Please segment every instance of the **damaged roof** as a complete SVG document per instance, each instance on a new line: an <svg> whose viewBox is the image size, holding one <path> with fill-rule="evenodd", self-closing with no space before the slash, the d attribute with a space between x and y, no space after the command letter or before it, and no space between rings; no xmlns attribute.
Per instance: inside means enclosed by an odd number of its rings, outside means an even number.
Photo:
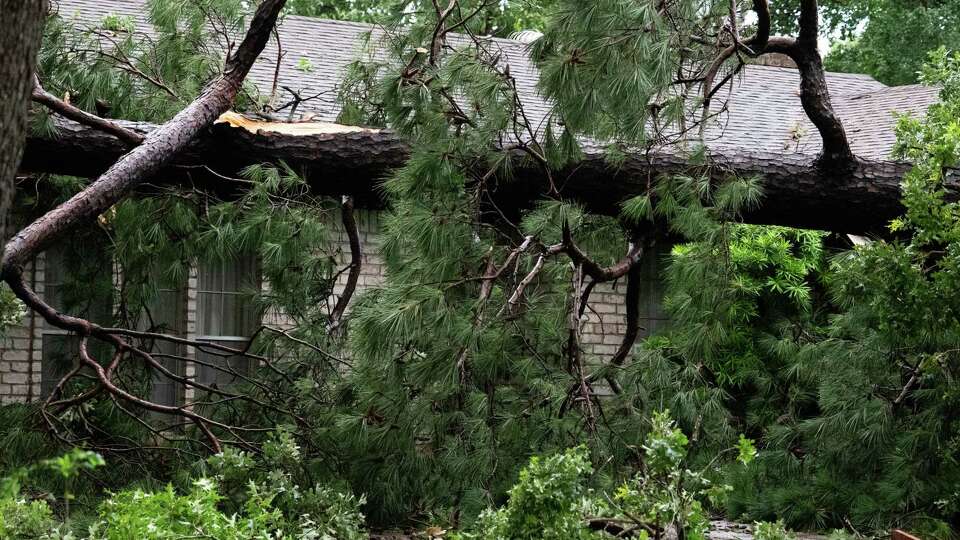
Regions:
<svg viewBox="0 0 960 540"><path fill-rule="evenodd" d="M719 95L726 94L727 109L717 116L705 135L711 152L720 154L755 153L802 156L816 156L822 147L819 135L804 113L799 100L799 72L793 68L749 64ZM248 76L262 94L269 94L277 74L278 89L286 86L304 96L320 96L300 106L318 121L335 122L339 111L336 99L338 86L349 63L359 58L365 33L376 30L375 25L287 15L279 24L278 31L283 56L277 69L277 41L271 40ZM918 85L888 87L867 75L828 72L826 76L835 110L843 122L854 153L862 159L888 161L895 139L896 114L922 114L937 98L937 89ZM82 27L101 26L105 17L113 15L132 18L140 31L151 32L146 0L57 0L56 6L61 17ZM527 113L536 124L549 113L549 104L536 92L537 72L527 54L528 44L508 39L494 39L493 43L502 50L502 58L515 78ZM291 98L289 94L281 94L275 99L279 104Z"/></svg>

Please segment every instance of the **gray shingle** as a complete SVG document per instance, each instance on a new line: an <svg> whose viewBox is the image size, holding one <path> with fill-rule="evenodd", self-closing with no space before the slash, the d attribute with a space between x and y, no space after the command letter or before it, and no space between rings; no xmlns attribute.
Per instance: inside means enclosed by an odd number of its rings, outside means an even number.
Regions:
<svg viewBox="0 0 960 540"><path fill-rule="evenodd" d="M711 152L761 152L815 155L820 149L820 139L815 129L805 116L799 101L799 75L796 69L750 64L732 81L732 89L719 91L718 96L726 96L726 110L706 132ZM313 113L319 120L334 121L339 110L335 100L337 87L348 64L359 57L363 34L376 28L367 24L288 16L278 28L284 55L279 72L279 84L301 92L305 96L324 93L323 98L303 105L301 110ZM855 153L862 158L883 159L889 156L894 140L894 113L920 114L937 99L937 90L920 86L887 87L867 75L827 73L827 80L837 113L843 121ZM97 25L108 14L131 16L141 31L150 32L144 0L58 0L61 16L75 19L79 25ZM535 123L549 113L549 106L536 91L537 73L526 53L526 44L497 38L492 44L501 49L521 92L527 113ZM276 66L276 44L272 39L251 72L250 78L262 93L269 93ZM301 61L313 67L309 70L297 69ZM282 95L277 101L283 103L290 96Z"/></svg>

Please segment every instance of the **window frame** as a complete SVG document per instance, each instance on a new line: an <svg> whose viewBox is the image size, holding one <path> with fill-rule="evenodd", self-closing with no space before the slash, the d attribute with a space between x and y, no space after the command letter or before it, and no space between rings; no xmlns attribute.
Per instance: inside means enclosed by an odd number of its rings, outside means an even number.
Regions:
<svg viewBox="0 0 960 540"><path fill-rule="evenodd" d="M245 287L262 288L262 277L259 258L254 253L242 253L230 260L199 261L196 266L196 300L195 309L196 341L229 346L236 344L235 348L241 349L250 342L262 321L262 315L253 304ZM243 330L249 335L214 334L205 331L204 324L205 313L203 309L205 295L215 295L221 316L226 314L224 298L233 297L238 304L242 302L241 310L249 310L249 328ZM238 274L233 282L237 284L236 289L230 290L202 288L203 273L210 270L210 264L219 265L218 271L228 270L239 272L248 269L249 275ZM216 353L206 352L199 346L194 348L196 361L201 359L207 364L222 363L228 366L239 358L244 365L239 367L231 366L240 373L251 373L256 366L255 362L248 357L239 355L225 355L221 352ZM235 384L240 378L233 375L230 381L220 381L218 377L227 377L228 373L200 363L195 363L195 380L201 384L222 386ZM234 321L233 328L241 328L243 321ZM221 327L227 326L224 319L220 322ZM212 378L203 376L212 372Z"/></svg>

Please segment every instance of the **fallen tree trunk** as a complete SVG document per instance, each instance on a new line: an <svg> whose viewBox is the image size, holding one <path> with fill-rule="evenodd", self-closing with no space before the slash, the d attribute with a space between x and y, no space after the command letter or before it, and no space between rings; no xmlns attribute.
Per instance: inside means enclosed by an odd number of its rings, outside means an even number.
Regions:
<svg viewBox="0 0 960 540"><path fill-rule="evenodd" d="M402 164L409 153L406 145L388 131L320 123L275 124L246 121L231 112L219 123L201 133L177 158L153 175L153 182L224 182L221 176L235 177L242 168L253 164L286 162L304 175L318 193L338 196L345 194L354 196L360 206L375 207L381 204L376 185L390 170ZM857 160L853 167L835 171L819 166L811 155L761 152L714 155L715 170L728 174L763 177L765 197L760 208L743 216L749 222L815 228L848 233L882 232L889 220L902 213L900 180L910 165L898 162ZM604 159L601 147L586 146L584 160L569 171L556 176L561 193L600 213L615 213L623 199L645 192L657 174L684 172L691 167L682 156L667 153L632 157L615 170ZM129 150L123 142L100 131L58 117L58 136L51 138L33 135L28 139L22 171L96 177ZM494 196L505 203L500 207L516 211L528 207L548 190L547 182L535 168L520 168L513 180L500 180ZM145 135L156 129L156 125L116 120L117 124Z"/></svg>

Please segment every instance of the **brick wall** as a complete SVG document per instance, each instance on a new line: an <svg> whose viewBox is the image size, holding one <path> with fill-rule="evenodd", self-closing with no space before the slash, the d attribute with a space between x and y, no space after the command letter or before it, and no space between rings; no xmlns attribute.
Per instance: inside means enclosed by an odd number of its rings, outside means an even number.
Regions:
<svg viewBox="0 0 960 540"><path fill-rule="evenodd" d="M35 401L41 399L41 390L43 381L42 358L43 336L62 332L54 328L48 328L42 319L30 311L19 325L11 328L0 342L0 403ZM586 352L602 358L612 355L618 347L625 328L624 280L598 286L593 292L583 327L583 342ZM668 250L661 248L644 256L643 282L641 300L641 336L645 337L665 323L666 319L660 306L661 287L657 279L657 271ZM384 278L384 266L378 256L380 223L380 214L374 211L358 210L356 214L363 253L363 264L358 290L381 283ZM190 339L198 338L198 275L195 267L188 277L183 306L183 334ZM349 241L337 219L332 225L332 242L339 268L345 267L350 261ZM35 265L26 270L37 293L44 295L45 256L40 256ZM274 311L264 314L262 323L283 329L291 326L289 319L279 312ZM343 289L348 275L344 272L338 278L330 303L331 307ZM197 364L187 363L183 374L190 378L196 375ZM196 359L196 351L189 347L181 353L188 358ZM191 390L187 388L186 401L194 398Z"/></svg>
<svg viewBox="0 0 960 540"><path fill-rule="evenodd" d="M589 306L585 313L585 319L582 331L582 342L587 353L591 353L600 357L608 357L613 355L619 347L623 335L626 329L626 305L623 299L626 285L624 278L614 282L599 284L591 294ZM663 287L658 275L669 252L669 246L664 245L648 250L642 259L640 311L640 338L645 338L664 326L668 319L662 308L662 299Z"/></svg>
<svg viewBox="0 0 960 540"><path fill-rule="evenodd" d="M19 324L8 329L0 342L0 404L36 400L40 395L42 336L47 326L42 317L29 310ZM42 294L43 285L44 259L40 256L37 261L28 265L24 272L36 291Z"/></svg>

